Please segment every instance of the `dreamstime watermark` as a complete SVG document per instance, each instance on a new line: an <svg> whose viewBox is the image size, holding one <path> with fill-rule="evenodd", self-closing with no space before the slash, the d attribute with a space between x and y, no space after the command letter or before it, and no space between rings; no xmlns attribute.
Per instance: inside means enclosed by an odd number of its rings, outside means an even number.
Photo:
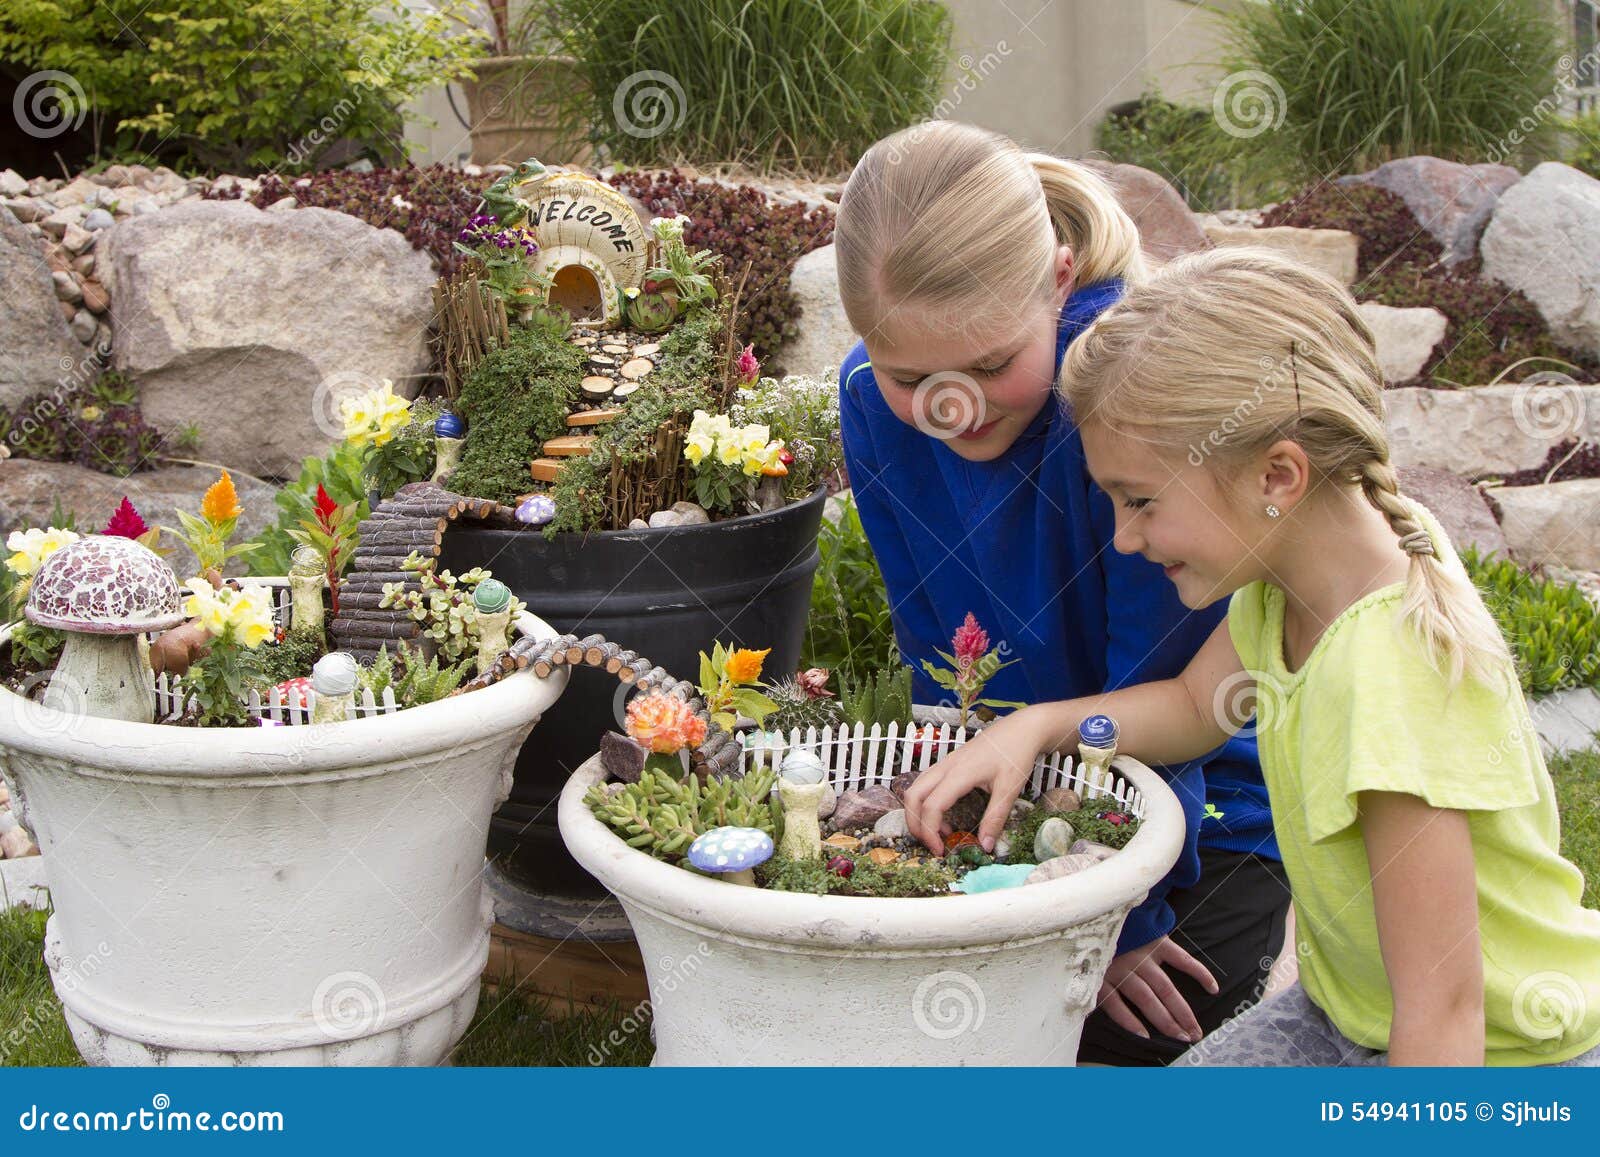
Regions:
<svg viewBox="0 0 1600 1157"><path fill-rule="evenodd" d="M311 402L311 415L313 423L322 434L335 441L342 441L345 436L346 424L344 414L345 403L352 401L379 388L381 382L375 375L352 369L335 371L321 379L314 391Z"/></svg>
<svg viewBox="0 0 1600 1157"><path fill-rule="evenodd" d="M964 373L946 370L934 373L922 378L912 396L912 415L914 425L922 434L947 442L977 427L985 413L985 402L982 389L975 379Z"/></svg>
<svg viewBox="0 0 1600 1157"><path fill-rule="evenodd" d="M76 398L97 380L108 364L110 351L97 349L85 357L77 358L64 355L59 358L58 366L62 373L52 388L31 398L26 411L15 416L6 440L14 447L19 446L42 428L45 423L59 415L70 414Z"/></svg>
<svg viewBox="0 0 1600 1157"><path fill-rule="evenodd" d="M636 1005L599 1043L591 1044L586 1060L593 1067L603 1066L616 1050L624 1046L641 1030L653 1024L654 1009L651 999L647 998ZM694 951L680 960L664 956L658 963L656 974L652 979L652 991L670 995L695 974L703 963L711 958L713 953L709 944L702 940L696 946Z"/></svg>
<svg viewBox="0 0 1600 1157"><path fill-rule="evenodd" d="M312 996L311 1007L314 1022L321 1031L336 1040L350 1040L375 1033L387 1014L386 998L379 983L370 975L357 971L343 971L326 976L317 986Z"/></svg>
<svg viewBox="0 0 1600 1157"><path fill-rule="evenodd" d="M395 53L375 62L371 56L363 54L356 60L362 70L362 78L352 82L351 90L353 97L344 97L308 131L291 144L284 154L283 166L297 169L314 162L321 149L335 140L340 131L366 102L370 93L381 92L379 85L386 85L393 75Z"/></svg>
<svg viewBox="0 0 1600 1157"><path fill-rule="evenodd" d="M982 988L972 976L960 971L944 970L925 977L918 984L910 999L913 1020L920 1032L934 1040L950 1040L981 1028L986 1014L986 1000Z"/></svg>
<svg viewBox="0 0 1600 1157"><path fill-rule="evenodd" d="M1286 98L1283 88L1272 75L1258 70L1244 70L1232 73L1222 79L1214 91L1212 104L1214 117L1220 128L1228 135L1242 139L1250 139L1281 127L1286 117Z"/></svg>
<svg viewBox="0 0 1600 1157"><path fill-rule="evenodd" d="M35 740L46 740L75 733L88 713L88 695L85 688L70 674L52 668L29 674L17 690L19 696L40 705L38 710L19 711L14 716L19 732Z"/></svg>
<svg viewBox="0 0 1600 1157"><path fill-rule="evenodd" d="M57 70L43 70L26 76L15 90L12 103L14 119L25 134L38 139L50 139L79 128L88 114L89 104L82 87L71 74Z"/></svg>
<svg viewBox="0 0 1600 1157"><path fill-rule="evenodd" d="M1197 443L1188 446L1187 460L1191 466L1200 467L1235 434L1244 427L1247 421L1265 402L1267 398L1285 385L1293 384L1297 376L1296 358L1308 356L1310 344L1302 340L1296 340L1289 355L1282 358L1271 355L1262 355L1257 362L1264 375L1256 384L1249 395L1239 401L1222 421Z"/></svg>
<svg viewBox="0 0 1600 1157"><path fill-rule="evenodd" d="M1513 1020L1518 1031L1534 1040L1558 1039L1581 1028L1587 1016L1587 997L1584 987L1573 977L1563 972L1548 970L1529 975L1519 983L1512 996L1512 1010Z"/></svg>
<svg viewBox="0 0 1600 1157"><path fill-rule="evenodd" d="M678 128L683 122L687 112L686 94L680 82L670 74L657 70L642 70L628 75L613 92L612 111L617 126L628 135L643 139L651 139Z"/></svg>
<svg viewBox="0 0 1600 1157"><path fill-rule="evenodd" d="M71 994L86 979L98 972L102 963L112 955L111 947L103 940L96 944L93 950L79 960L68 962L58 955L47 954L56 996L46 995L36 1004L27 1008L20 1019L0 1039L0 1066L7 1065L28 1040L57 1023L60 1017L58 998Z"/></svg>
<svg viewBox="0 0 1600 1157"><path fill-rule="evenodd" d="M1212 706L1213 721L1221 729L1234 738L1255 739L1265 731L1269 731L1281 721L1287 690L1271 672L1242 670L1233 673L1220 681L1213 695Z"/></svg>
<svg viewBox="0 0 1600 1157"><path fill-rule="evenodd" d="M1576 59L1566 54L1558 60L1558 79L1555 87L1535 105L1531 112L1520 117L1516 127L1489 147L1485 159L1489 163L1502 163L1514 156L1551 117L1562 114L1574 92L1591 84L1600 73L1600 49L1595 49Z"/></svg>
<svg viewBox="0 0 1600 1157"><path fill-rule="evenodd" d="M1581 386L1569 375L1556 371L1542 371L1529 376L1517 385L1511 399L1513 420L1519 431L1528 437L1540 440L1561 440L1567 438L1583 438L1589 434L1588 387Z"/></svg>
<svg viewBox="0 0 1600 1157"><path fill-rule="evenodd" d="M951 115L960 108L966 95L976 91L980 83L986 80L1013 51L1005 39L1000 39L980 57L975 58L969 53L963 53L956 62L962 74L948 93L937 102L930 117L914 126L897 140L886 155L887 162L892 165L898 164L905 156L904 150L914 145L925 136L927 126L933 123L950 119Z"/></svg>

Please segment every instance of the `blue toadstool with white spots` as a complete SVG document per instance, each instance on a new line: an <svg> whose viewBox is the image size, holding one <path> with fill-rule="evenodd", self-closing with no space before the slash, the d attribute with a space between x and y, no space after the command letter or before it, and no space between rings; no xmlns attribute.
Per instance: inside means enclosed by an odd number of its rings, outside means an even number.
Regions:
<svg viewBox="0 0 1600 1157"><path fill-rule="evenodd" d="M702 834L690 845L687 855L688 863L704 872L722 875L730 883L755 886L754 868L771 858L775 848L771 836L757 828L723 826Z"/></svg>

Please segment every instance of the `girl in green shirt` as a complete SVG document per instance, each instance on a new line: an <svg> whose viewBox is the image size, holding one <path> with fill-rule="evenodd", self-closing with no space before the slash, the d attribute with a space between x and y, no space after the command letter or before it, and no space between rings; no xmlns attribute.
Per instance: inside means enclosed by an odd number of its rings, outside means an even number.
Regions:
<svg viewBox="0 0 1600 1157"><path fill-rule="evenodd" d="M1192 1064L1600 1065L1600 912L1581 908L1582 874L1558 854L1559 827L1551 783L1506 644L1434 516L1398 491L1383 420L1382 380L1371 334L1342 285L1273 253L1231 247L1184 257L1126 295L1069 348L1060 381L1081 429L1091 475L1118 507L1114 548L1159 562L1191 609L1229 597L1228 616L1179 677L1079 700L1034 705L1001 719L917 780L905 799L910 830L937 851L949 831L943 812L975 786L992 793L979 838L990 849L1039 752L1067 748L1083 718L1104 711L1120 723L1120 750L1151 763L1179 763L1208 753L1252 718L1297 918L1300 982L1221 1026L1178 1062Z"/></svg>

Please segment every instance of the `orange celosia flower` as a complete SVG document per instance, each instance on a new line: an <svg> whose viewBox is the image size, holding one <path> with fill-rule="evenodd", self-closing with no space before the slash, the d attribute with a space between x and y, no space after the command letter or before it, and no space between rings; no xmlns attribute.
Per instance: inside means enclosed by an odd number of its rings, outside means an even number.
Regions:
<svg viewBox="0 0 1600 1157"><path fill-rule="evenodd" d="M706 722L697 716L686 702L660 692L635 697L627 706L625 728L629 736L658 754L674 754L685 748L698 747L706 737Z"/></svg>
<svg viewBox="0 0 1600 1157"><path fill-rule="evenodd" d="M744 648L733 650L726 660L725 673L728 679L736 683L752 683L760 677L764 660L771 648L758 651Z"/></svg>
<svg viewBox="0 0 1600 1157"><path fill-rule="evenodd" d="M237 518L242 512L234 485L228 472L224 469L219 480L206 491L201 504L201 513L209 522L218 523Z"/></svg>

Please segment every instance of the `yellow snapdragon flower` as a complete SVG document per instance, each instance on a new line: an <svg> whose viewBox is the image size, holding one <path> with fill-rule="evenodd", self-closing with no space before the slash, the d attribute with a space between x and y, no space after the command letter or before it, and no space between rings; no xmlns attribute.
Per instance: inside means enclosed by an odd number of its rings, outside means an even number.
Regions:
<svg viewBox="0 0 1600 1157"><path fill-rule="evenodd" d="M78 540L80 536L73 531L52 526L47 529L30 528L25 531L13 531L6 540L6 548L13 552L6 560L7 569L22 578L32 578L46 558L60 548Z"/></svg>

